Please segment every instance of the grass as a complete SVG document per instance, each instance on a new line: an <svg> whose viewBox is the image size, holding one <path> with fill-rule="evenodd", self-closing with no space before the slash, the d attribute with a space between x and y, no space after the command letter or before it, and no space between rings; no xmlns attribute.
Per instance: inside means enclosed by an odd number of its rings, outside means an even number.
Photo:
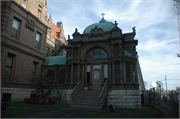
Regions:
<svg viewBox="0 0 180 119"><path fill-rule="evenodd" d="M106 108L100 111L93 114L88 115L80 117L78 118L163 118L163 117L160 112L155 109L151 107L146 106L142 106L142 108L115 108L113 115L112 117L108 108Z"/></svg>
<svg viewBox="0 0 180 119"><path fill-rule="evenodd" d="M60 102L56 102L56 104L52 105L37 105L27 104L23 102L12 102L8 103L8 104L5 110L1 110L1 117L3 118L7 118L16 117L32 114L34 114L47 112L54 111L63 109L67 109L68 108L68 104Z"/></svg>

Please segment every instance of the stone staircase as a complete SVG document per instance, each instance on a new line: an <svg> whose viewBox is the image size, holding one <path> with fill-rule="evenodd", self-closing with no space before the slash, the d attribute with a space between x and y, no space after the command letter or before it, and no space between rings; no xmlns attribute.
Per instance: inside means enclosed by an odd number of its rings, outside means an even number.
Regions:
<svg viewBox="0 0 180 119"><path fill-rule="evenodd" d="M72 104L71 102L70 108L86 109L92 109L99 110L103 107L100 107L100 101L99 97L100 91L90 90L81 90L75 97L73 100Z"/></svg>

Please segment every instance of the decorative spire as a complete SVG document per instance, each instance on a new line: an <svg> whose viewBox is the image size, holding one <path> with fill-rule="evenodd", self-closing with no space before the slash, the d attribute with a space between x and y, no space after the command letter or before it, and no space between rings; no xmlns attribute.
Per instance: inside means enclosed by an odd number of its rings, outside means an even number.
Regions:
<svg viewBox="0 0 180 119"><path fill-rule="evenodd" d="M103 12L101 15L103 19L105 14Z"/></svg>
<svg viewBox="0 0 180 119"><path fill-rule="evenodd" d="M102 13L101 16L102 14L102 18L99 23L103 23L108 22L104 19L104 15L106 14Z"/></svg>

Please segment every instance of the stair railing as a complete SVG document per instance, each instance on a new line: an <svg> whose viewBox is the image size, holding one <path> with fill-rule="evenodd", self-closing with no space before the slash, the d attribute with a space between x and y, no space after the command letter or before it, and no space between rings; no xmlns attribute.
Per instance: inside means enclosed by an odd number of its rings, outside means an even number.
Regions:
<svg viewBox="0 0 180 119"><path fill-rule="evenodd" d="M71 94L71 105L73 101L73 100L79 91L83 89L85 82L84 84L84 79L81 79L74 89L73 88L73 92Z"/></svg>
<svg viewBox="0 0 180 119"><path fill-rule="evenodd" d="M105 99L106 93L108 90L108 78L105 82L105 83L102 90L101 91L100 96L99 94L100 103L100 107L102 107L103 100Z"/></svg>

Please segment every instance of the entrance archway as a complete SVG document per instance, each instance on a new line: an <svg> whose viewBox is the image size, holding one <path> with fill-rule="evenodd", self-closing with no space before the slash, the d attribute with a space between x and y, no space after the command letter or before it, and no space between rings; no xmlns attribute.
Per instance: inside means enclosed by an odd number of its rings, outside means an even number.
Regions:
<svg viewBox="0 0 180 119"><path fill-rule="evenodd" d="M91 49L91 50L87 52L86 56L85 60L86 58L86 68L85 72L86 80L87 83L91 83L92 85L92 90L101 90L102 86L102 85L104 82L108 77L108 56L105 50L104 50L100 48L95 48Z"/></svg>

